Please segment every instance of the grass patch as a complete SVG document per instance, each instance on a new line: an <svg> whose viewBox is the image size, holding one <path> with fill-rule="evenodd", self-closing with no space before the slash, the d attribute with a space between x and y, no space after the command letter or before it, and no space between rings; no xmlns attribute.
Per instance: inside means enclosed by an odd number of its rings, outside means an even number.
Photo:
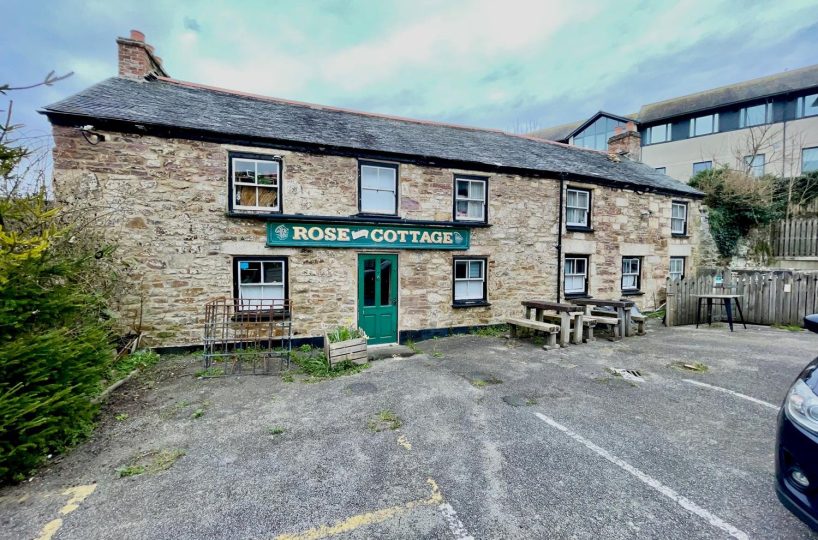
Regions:
<svg viewBox="0 0 818 540"><path fill-rule="evenodd" d="M382 410L369 420L368 427L371 432L379 432L387 430L396 430L401 427L402 422L396 414L389 409Z"/></svg>
<svg viewBox="0 0 818 540"><path fill-rule="evenodd" d="M160 359L160 355L153 351L147 349L143 349L123 357L114 363L111 367L109 378L109 383L115 382L125 377L136 369L143 370L158 363Z"/></svg>
<svg viewBox="0 0 818 540"><path fill-rule="evenodd" d="M495 325L476 327L472 328L469 332L473 335L485 337L501 337L509 332L509 326L504 324L502 325Z"/></svg>
<svg viewBox="0 0 818 540"><path fill-rule="evenodd" d="M285 429L279 426L277 426L269 429L269 434L274 436L276 435L280 435L284 433L285 433Z"/></svg>
<svg viewBox="0 0 818 540"><path fill-rule="evenodd" d="M443 353L442 353L438 351L435 351L430 355L434 358L441 358L444 356Z"/></svg>
<svg viewBox="0 0 818 540"><path fill-rule="evenodd" d="M666 313L666 309L662 307L662 309L655 311L647 313L645 313L646 318L657 319L662 319L665 317Z"/></svg>
<svg viewBox="0 0 818 540"><path fill-rule="evenodd" d="M116 421L124 421L128 419L129 415L126 413L118 413L114 417Z"/></svg>
<svg viewBox="0 0 818 540"><path fill-rule="evenodd" d="M709 367L705 364L700 362L673 362L670 366L683 371L695 372L700 373L704 373L709 371Z"/></svg>
<svg viewBox="0 0 818 540"><path fill-rule="evenodd" d="M469 379L470 384L477 388L484 388L490 385L502 384L504 382L502 380L492 376L486 377L478 377Z"/></svg>
<svg viewBox="0 0 818 540"><path fill-rule="evenodd" d="M197 378L203 378L220 377L225 374L224 368L220 367L212 366L202 370L197 371L194 376Z"/></svg>
<svg viewBox="0 0 818 540"><path fill-rule="evenodd" d="M410 339L405 342L405 346L409 349L415 354L419 354L420 350L414 341Z"/></svg>
<svg viewBox="0 0 818 540"><path fill-rule="evenodd" d="M197 419L203 416L205 412L203 408L197 408L191 415L191 419Z"/></svg>
<svg viewBox="0 0 818 540"><path fill-rule="evenodd" d="M281 375L282 382L287 383L293 383L294 381L294 375L290 373L285 373Z"/></svg>
<svg viewBox="0 0 818 540"><path fill-rule="evenodd" d="M350 361L341 362L331 367L323 351L318 349L314 349L308 345L304 345L293 351L292 356L292 362L299 366L301 372L309 376L311 380L306 382L314 382L317 380L328 379L358 373L363 370L368 368L370 364L356 364Z"/></svg>
<svg viewBox="0 0 818 540"><path fill-rule="evenodd" d="M167 470L179 459L185 455L185 451L180 449L165 449L156 451L150 451L140 455L135 458L128 464L117 468L116 472L119 478L139 475L144 474L155 474Z"/></svg>
<svg viewBox="0 0 818 540"><path fill-rule="evenodd" d="M797 325L785 324L776 323L771 325L771 327L776 329L785 330L792 332L799 332L803 330L803 328Z"/></svg>

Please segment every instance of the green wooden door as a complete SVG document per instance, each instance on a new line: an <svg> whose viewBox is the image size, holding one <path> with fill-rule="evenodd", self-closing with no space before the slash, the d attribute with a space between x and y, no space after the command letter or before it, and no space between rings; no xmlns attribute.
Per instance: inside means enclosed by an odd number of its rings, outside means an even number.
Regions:
<svg viewBox="0 0 818 540"><path fill-rule="evenodd" d="M358 270L358 326L364 330L369 337L368 344L392 343L397 341L397 255L379 254L375 255L359 255Z"/></svg>

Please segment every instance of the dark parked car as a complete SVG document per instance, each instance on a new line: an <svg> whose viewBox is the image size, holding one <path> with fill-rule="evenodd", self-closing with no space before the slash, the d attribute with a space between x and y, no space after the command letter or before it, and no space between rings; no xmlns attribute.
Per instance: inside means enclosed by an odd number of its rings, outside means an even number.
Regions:
<svg viewBox="0 0 818 540"><path fill-rule="evenodd" d="M778 418L778 425L776 459L776 489L779 500L791 511L818 532L818 358L815 358L800 374L788 392ZM818 333L818 314L805 317L805 328Z"/></svg>

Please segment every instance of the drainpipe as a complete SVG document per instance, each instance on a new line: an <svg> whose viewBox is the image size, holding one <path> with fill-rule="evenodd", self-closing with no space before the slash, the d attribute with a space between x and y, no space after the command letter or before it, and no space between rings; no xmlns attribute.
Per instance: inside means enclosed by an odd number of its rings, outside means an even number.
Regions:
<svg viewBox="0 0 818 540"><path fill-rule="evenodd" d="M557 250L557 268L556 291L556 302L561 302L561 278L562 272L561 268L562 246L563 210L564 185L566 174L560 172L559 193L558 227Z"/></svg>

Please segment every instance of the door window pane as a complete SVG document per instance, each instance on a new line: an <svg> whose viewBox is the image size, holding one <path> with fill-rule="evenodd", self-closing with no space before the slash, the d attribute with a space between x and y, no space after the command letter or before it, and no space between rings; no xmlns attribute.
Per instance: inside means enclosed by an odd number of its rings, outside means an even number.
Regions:
<svg viewBox="0 0 818 540"><path fill-rule="evenodd" d="M392 261L388 259L381 259L380 267L381 289L380 304L378 305L385 306L392 305L391 291Z"/></svg>
<svg viewBox="0 0 818 540"><path fill-rule="evenodd" d="M366 259L364 262L364 267L363 300L364 306L368 307L375 306L376 298L376 263L375 259Z"/></svg>

